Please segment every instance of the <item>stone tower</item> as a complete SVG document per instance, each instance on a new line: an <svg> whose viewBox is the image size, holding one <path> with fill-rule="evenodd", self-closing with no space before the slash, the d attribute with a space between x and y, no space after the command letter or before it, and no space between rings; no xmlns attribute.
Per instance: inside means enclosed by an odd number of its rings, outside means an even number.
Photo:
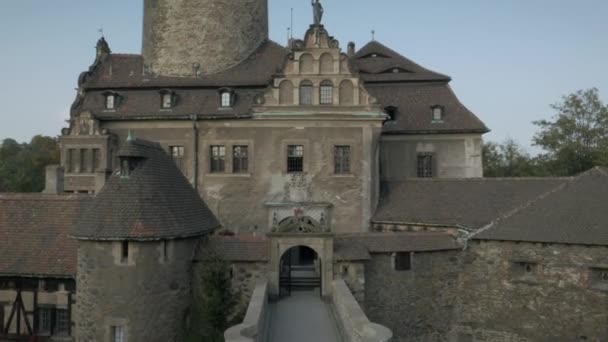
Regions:
<svg viewBox="0 0 608 342"><path fill-rule="evenodd" d="M144 15L142 51L148 72L158 75L183 77L217 73L230 67L245 59L264 41L268 38L268 0L144 0Z"/></svg>
<svg viewBox="0 0 608 342"><path fill-rule="evenodd" d="M86 207L71 237L78 239L77 272L77 300L74 317L76 341L84 342L107 341L179 341L189 307L192 275L191 271L192 257L199 241L219 226L218 221L181 173L170 158L159 145L136 139L130 139L119 153L120 170L111 177L102 190Z"/></svg>

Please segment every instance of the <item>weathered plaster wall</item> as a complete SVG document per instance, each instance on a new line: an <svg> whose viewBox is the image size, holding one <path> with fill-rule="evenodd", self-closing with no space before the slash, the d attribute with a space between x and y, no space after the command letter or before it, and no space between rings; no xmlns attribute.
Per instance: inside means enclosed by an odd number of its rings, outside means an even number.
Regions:
<svg viewBox="0 0 608 342"><path fill-rule="evenodd" d="M365 310L370 320L376 323L384 325L393 331L397 341L445 341L451 324L453 311L457 302L457 285L459 270L459 251L448 251L450 252L414 253L412 260L412 269L408 271L394 271L394 263L392 254L373 254L372 259L365 264Z"/></svg>
<svg viewBox="0 0 608 342"><path fill-rule="evenodd" d="M183 330L183 326L190 300L191 266L193 251L196 239L171 241L169 262L161 262L161 254L160 242L130 243L130 259L128 265L116 265L115 245L120 243L80 241L78 250L77 303L75 308L76 334L77 342L109 341L110 325L124 325L126 329L126 340L133 342L142 341L175 341Z"/></svg>
<svg viewBox="0 0 608 342"><path fill-rule="evenodd" d="M193 64L198 62L202 74L216 73L236 64L250 55L268 36L268 0L244 0L232 1L210 0L144 0L143 44L142 48L145 61L155 74L176 76L194 76Z"/></svg>
<svg viewBox="0 0 608 342"><path fill-rule="evenodd" d="M483 176L483 171L481 153L481 135L472 135L456 134L446 135L436 134L432 135L413 135L383 136L381 144L381 161L382 179L394 180L417 176L417 153L432 153L434 157L436 178L474 178Z"/></svg>
<svg viewBox="0 0 608 342"><path fill-rule="evenodd" d="M465 269L460 278L458 293L458 309L454 316L455 323L451 338L456 342L499 341L608 341L608 281L605 281L603 292L594 282L591 268L608 264L608 248L507 242L474 242L463 257ZM523 274L516 263L522 262L537 263L530 274Z"/></svg>

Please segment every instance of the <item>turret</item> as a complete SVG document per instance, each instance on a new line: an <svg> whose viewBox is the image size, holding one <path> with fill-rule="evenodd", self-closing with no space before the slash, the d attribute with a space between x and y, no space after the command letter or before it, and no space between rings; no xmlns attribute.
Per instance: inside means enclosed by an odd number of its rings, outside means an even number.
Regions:
<svg viewBox="0 0 608 342"><path fill-rule="evenodd" d="M264 41L268 39L268 0L240 0L236 1L216 0L199 0L195 1L177 0L144 0L144 15L142 51L147 71L156 75L171 76L195 76L216 73L235 65L249 56Z"/></svg>
<svg viewBox="0 0 608 342"><path fill-rule="evenodd" d="M83 212L72 236L78 240L77 287L77 302L75 312L76 330L76 340L89 342L98 341L178 341L186 318L190 300L192 256L198 242L219 226L218 221L181 173L170 158L159 145L130 137L119 153L120 171L116 172Z"/></svg>

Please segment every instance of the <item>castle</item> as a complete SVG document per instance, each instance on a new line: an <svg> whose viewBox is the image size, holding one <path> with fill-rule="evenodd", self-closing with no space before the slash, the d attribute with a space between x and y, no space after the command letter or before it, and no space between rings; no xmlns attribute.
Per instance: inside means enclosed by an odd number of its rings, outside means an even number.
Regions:
<svg viewBox="0 0 608 342"><path fill-rule="evenodd" d="M487 127L455 97L448 76L424 68L375 40L358 49L350 42L344 52L322 23L322 10L316 6L313 23L302 38L282 46L268 39L268 0L221 1L144 0L142 55L114 54L103 37L97 44L94 64L78 78L78 94L71 108L70 125L61 132L61 165L48 167L44 194L0 194L0 341L27 341L32 336L51 341L177 341L189 311L200 270L213 254L229 263L240 313L249 308L262 281L265 296L276 298L293 286L317 287L326 299L347 292L370 320L391 330L394 341L608 341L608 169L597 168L572 178L484 179L480 146ZM312 271L306 278L292 277L292 267Z"/></svg>

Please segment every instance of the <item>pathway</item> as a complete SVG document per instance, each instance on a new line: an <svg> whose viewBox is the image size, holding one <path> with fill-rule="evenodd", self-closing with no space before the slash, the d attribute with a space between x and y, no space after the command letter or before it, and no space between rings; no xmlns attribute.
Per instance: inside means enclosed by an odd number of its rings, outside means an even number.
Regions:
<svg viewBox="0 0 608 342"><path fill-rule="evenodd" d="M338 342L342 341L332 314L330 305L322 300L319 295L318 290L312 291L293 291L291 295L275 303L270 304L271 313L269 335L269 342Z"/></svg>

